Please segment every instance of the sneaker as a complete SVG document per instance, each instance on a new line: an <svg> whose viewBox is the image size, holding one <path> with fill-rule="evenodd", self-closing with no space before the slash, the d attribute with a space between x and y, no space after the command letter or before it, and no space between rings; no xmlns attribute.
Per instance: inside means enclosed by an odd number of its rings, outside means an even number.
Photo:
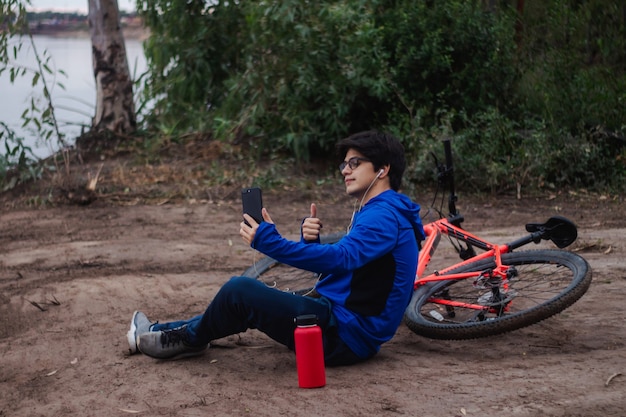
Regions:
<svg viewBox="0 0 626 417"><path fill-rule="evenodd" d="M127 333L127 337L129 345L129 350L130 354L138 353L137 340L141 334L150 332L152 324L145 314L139 311L135 311L131 320L130 328Z"/></svg>
<svg viewBox="0 0 626 417"><path fill-rule="evenodd" d="M177 328L154 332L149 332L139 335L137 342L138 349L144 354L159 359L176 359L198 355L202 354L209 344L194 346L189 343L189 337L187 333L186 325Z"/></svg>

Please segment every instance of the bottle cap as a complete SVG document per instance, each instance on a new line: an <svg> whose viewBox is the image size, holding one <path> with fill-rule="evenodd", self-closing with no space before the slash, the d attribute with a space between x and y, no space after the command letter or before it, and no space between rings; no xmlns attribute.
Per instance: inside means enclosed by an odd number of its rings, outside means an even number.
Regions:
<svg viewBox="0 0 626 417"><path fill-rule="evenodd" d="M312 326L317 324L318 323L318 319L316 315L312 314L306 314L308 315L303 315L297 316L294 320L297 326Z"/></svg>

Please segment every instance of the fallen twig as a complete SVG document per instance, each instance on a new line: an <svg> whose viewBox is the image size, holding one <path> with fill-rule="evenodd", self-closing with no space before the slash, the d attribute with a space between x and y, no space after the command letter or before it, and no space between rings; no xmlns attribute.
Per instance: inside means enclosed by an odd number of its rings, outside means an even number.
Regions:
<svg viewBox="0 0 626 417"><path fill-rule="evenodd" d="M52 294L52 299L48 299L44 302L37 302L26 299L29 303L43 312L47 311L47 308L44 307L44 305L51 305L60 306L61 302L53 295Z"/></svg>
<svg viewBox="0 0 626 417"><path fill-rule="evenodd" d="M41 311L44 312L48 310L46 309L38 303L33 301L27 300L31 304L37 308Z"/></svg>
<svg viewBox="0 0 626 417"><path fill-rule="evenodd" d="M615 373L610 376L609 377L605 383L605 386L608 387L611 381L618 376L622 375L622 373Z"/></svg>

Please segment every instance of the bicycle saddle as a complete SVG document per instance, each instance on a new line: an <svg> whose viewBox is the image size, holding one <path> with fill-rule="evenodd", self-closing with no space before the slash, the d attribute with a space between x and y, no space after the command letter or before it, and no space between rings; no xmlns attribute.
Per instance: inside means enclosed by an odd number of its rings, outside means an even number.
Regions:
<svg viewBox="0 0 626 417"><path fill-rule="evenodd" d="M560 216L554 216L544 223L532 223L526 224L526 230L531 233L538 233L540 238L546 240L550 240L559 248L565 248L575 241L577 237L577 229L574 223L568 219Z"/></svg>

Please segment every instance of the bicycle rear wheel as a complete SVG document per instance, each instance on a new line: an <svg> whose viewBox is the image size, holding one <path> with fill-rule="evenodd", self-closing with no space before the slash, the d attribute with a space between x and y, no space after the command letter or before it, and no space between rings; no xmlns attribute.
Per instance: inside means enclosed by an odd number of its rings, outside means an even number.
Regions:
<svg viewBox="0 0 626 417"><path fill-rule="evenodd" d="M592 272L585 259L574 253L558 250L534 250L502 254L502 263L514 268L512 276L505 285L500 284L499 288L487 288L483 285L475 285L475 279L447 280L426 284L415 291L405 313L405 321L410 329L419 335L435 339L471 339L494 335L518 329L541 321L562 311L578 300L588 290L592 277ZM474 262L455 269L449 273L483 271L495 268L495 263L488 259Z"/></svg>
<svg viewBox="0 0 626 417"><path fill-rule="evenodd" d="M288 265L281 263L270 257L263 257L245 270L242 276L258 279L262 281L268 286L275 287L281 290L298 294L304 294L311 290L319 278L319 274L292 267ZM338 242L345 234L340 232L328 235L321 235L320 242L324 244L329 244Z"/></svg>

